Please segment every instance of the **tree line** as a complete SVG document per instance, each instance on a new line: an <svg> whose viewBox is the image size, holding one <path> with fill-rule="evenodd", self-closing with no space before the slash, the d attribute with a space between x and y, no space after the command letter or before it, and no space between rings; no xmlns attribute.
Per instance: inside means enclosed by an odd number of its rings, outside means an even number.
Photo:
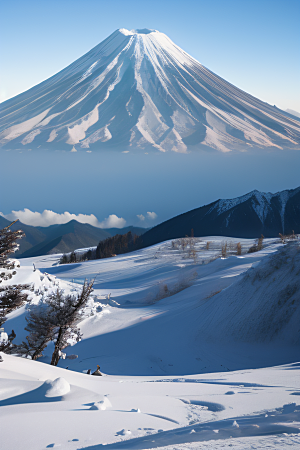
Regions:
<svg viewBox="0 0 300 450"><path fill-rule="evenodd" d="M99 259L112 257L117 255L122 254L136 250L140 247L141 241L141 237L136 235L130 231L127 233L122 235L118 234L112 237L107 238L99 243L95 249L90 249L86 252L80 254L73 252L68 255L66 254L63 255L60 261L61 264L72 263L83 261Z"/></svg>

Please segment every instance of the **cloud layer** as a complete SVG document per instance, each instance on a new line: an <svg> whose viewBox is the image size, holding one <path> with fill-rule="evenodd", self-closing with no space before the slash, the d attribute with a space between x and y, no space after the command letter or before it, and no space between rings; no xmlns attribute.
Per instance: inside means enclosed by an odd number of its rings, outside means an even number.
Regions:
<svg viewBox="0 0 300 450"><path fill-rule="evenodd" d="M6 215L0 212L0 215L11 221L18 219L23 223L29 225L46 227L55 224L63 224L68 222L72 220L75 220L81 223L86 223L99 228L113 228L111 227L121 228L126 225L126 220L117 216L118 215L113 214L108 217L101 222L99 222L96 216L92 214L91 215L79 214L78 215L67 212L67 211L61 214L54 212L50 210L45 210L41 213L32 211L26 208L23 210L17 211L13 211L9 214Z"/></svg>

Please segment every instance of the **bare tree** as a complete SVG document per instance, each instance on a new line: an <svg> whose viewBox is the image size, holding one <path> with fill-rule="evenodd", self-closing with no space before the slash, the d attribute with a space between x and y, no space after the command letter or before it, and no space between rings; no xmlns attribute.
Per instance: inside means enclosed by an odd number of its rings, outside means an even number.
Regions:
<svg viewBox="0 0 300 450"><path fill-rule="evenodd" d="M27 342L23 341L22 344L17 347L17 351L22 354L29 356L34 360L41 356L43 351L46 347L50 341L54 340L55 328L55 324L52 323L52 318L49 314L47 304L43 303L39 305L34 305L30 308L29 315L26 317L27 325L24 329L30 333L26 338Z"/></svg>
<svg viewBox="0 0 300 450"><path fill-rule="evenodd" d="M32 359L36 359L41 356L47 345L52 341L56 344L52 356L51 365L57 365L60 357L61 351L68 346L71 340L80 341L82 336L79 329L78 324L82 319L83 310L89 299L94 281L88 283L86 280L80 294L74 295L71 294L65 295L63 290L58 289L44 298L41 304L32 306L26 319L27 325L25 329L29 334L26 338L27 342L23 341L18 348L19 353L31 356Z"/></svg>
<svg viewBox="0 0 300 450"><path fill-rule="evenodd" d="M64 295L63 291L58 289L55 293L49 295L48 299L46 301L49 307L49 316L51 316L51 323L55 326L54 333L55 346L51 361L51 365L57 365L59 360L60 352L69 344L68 339L74 339L78 342L82 337L78 324L82 319L82 311L89 299L90 294L91 294L94 281L88 283L86 280L79 295Z"/></svg>

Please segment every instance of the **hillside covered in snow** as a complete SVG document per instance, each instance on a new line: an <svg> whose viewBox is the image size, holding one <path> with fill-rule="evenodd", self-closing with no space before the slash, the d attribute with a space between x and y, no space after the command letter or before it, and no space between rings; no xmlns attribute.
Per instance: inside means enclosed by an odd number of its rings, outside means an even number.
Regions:
<svg viewBox="0 0 300 450"><path fill-rule="evenodd" d="M45 149L79 151L86 151L106 149L171 151L185 153L190 150L210 148L223 152L234 150L248 150L252 148L291 149L300 149L300 120L295 116L259 100L232 85L206 68L175 44L164 33L148 29L133 30L119 29L85 55L57 74L29 90L1 104L0 121L0 145L6 149Z"/></svg>
<svg viewBox="0 0 300 450"><path fill-rule="evenodd" d="M3 354L0 369L1 444L6 450L51 448L74 449L165 449L224 448L231 447L240 449L257 448L298 448L300 441L299 371L300 323L300 253L298 239L283 245L278 239L265 239L262 251L247 253L255 240L212 237L168 241L152 247L110 259L63 265L58 264L59 254L22 259L16 275L3 283L32 283L31 303L36 304L58 287L68 293L79 292L84 279L95 279L93 295L84 312L80 326L83 336L81 342L66 348L66 359L61 359L57 368L49 365L54 344L49 344L40 362ZM26 337L25 325L30 303L9 314L5 327L6 332L17 331L16 344ZM102 377L87 376L88 369L95 369L97 364L101 365ZM241 254L237 254L237 243L241 244ZM13 430L18 421L18 431Z"/></svg>
<svg viewBox="0 0 300 450"><path fill-rule="evenodd" d="M105 373L131 375L184 374L237 369L292 362L299 351L300 335L297 326L300 310L299 300L300 286L299 282L300 258L298 242L282 245L280 239L265 239L261 251L248 253L249 248L254 245L255 240L215 237L181 239L162 243L152 247L112 258L62 265L58 263L61 255L49 255L21 260L21 267L13 278L14 283L34 283L33 303L38 303L42 297L59 288L68 292L80 291L82 282L95 278L93 300L87 310L87 317L82 323L83 340L74 347L67 347L67 355L75 350L81 356L73 361L61 361L62 365L80 371L91 368L86 361L95 364L98 357ZM24 339L28 304L10 314L5 326L9 334L13 328L17 332L16 344ZM50 362L51 344L44 357L44 362ZM241 255L237 255L237 242L241 243ZM226 243L225 257L221 258ZM9 280L3 284L13 283Z"/></svg>

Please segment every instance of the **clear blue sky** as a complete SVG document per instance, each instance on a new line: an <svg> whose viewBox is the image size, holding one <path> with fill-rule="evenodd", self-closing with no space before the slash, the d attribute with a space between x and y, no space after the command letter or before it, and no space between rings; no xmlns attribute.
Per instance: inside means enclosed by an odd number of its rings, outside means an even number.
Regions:
<svg viewBox="0 0 300 450"><path fill-rule="evenodd" d="M284 109L290 108L300 112L300 0L150 0L48 0L0 0L0 62L0 101L3 101L35 85L59 71L91 49L118 28L153 28L165 33L178 45L211 70L242 89L261 99Z"/></svg>

